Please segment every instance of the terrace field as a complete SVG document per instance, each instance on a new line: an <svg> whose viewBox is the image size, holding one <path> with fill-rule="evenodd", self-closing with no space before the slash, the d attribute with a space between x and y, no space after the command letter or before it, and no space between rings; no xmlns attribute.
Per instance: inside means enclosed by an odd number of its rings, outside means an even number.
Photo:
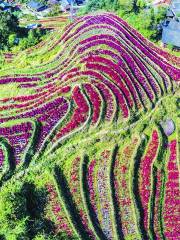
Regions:
<svg viewBox="0 0 180 240"><path fill-rule="evenodd" d="M110 13L100 12L93 15L88 15L78 18L72 23L68 24L63 17L49 18L43 23L43 27L52 28L53 32L42 42L36 46L21 53L16 53L0 71L0 239L14 240L25 239L87 239L107 240L111 239L136 240L161 239L178 240L180 236L179 215L180 204L179 199L179 148L180 104L180 59L158 48L117 16ZM62 28L66 22L66 28Z"/></svg>

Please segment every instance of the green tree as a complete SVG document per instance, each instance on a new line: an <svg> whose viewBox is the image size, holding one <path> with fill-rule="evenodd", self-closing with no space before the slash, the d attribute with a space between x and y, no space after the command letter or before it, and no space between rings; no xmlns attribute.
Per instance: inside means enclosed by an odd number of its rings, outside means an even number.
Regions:
<svg viewBox="0 0 180 240"><path fill-rule="evenodd" d="M135 12L133 13L137 13L141 10L139 9L144 9L146 6L146 1L144 0L119 0L120 9L119 7L119 9L120 11L124 11L126 13Z"/></svg>
<svg viewBox="0 0 180 240"><path fill-rule="evenodd" d="M146 2L143 0L137 0L136 5L138 9L142 9L146 7Z"/></svg>
<svg viewBox="0 0 180 240"><path fill-rule="evenodd" d="M82 14L90 12L97 10L116 11L121 11L122 14L124 14L132 12L138 12L138 11L146 6L145 0L98 0L100 1L94 0L90 0L92 1L88 1L85 7L82 12L79 13Z"/></svg>
<svg viewBox="0 0 180 240"><path fill-rule="evenodd" d="M136 8L136 1L134 0L119 0L120 10L127 12L130 12L135 10Z"/></svg>
<svg viewBox="0 0 180 240"><path fill-rule="evenodd" d="M88 1L85 7L86 8L83 8L81 12L80 13L80 14L84 14L92 11L100 10L113 11L117 11L119 7L119 0L98 0L100 1L94 0L90 0L92 1Z"/></svg>
<svg viewBox="0 0 180 240"><path fill-rule="evenodd" d="M8 38L8 42L10 47L14 46L14 45L17 35L13 33L14 34L10 34Z"/></svg>
<svg viewBox="0 0 180 240"><path fill-rule="evenodd" d="M50 12L46 15L51 16L56 16L60 14L61 13L61 9L59 4L53 4L53 5Z"/></svg>
<svg viewBox="0 0 180 240"><path fill-rule="evenodd" d="M48 239L50 240L54 233L54 223L47 219L45 213L45 209L47 202L47 193L45 188L36 188L35 183L28 182L23 183L16 183L3 189L1 192L0 201L0 239L3 239L3 237L8 240L13 240L20 239L24 240L33 239ZM41 238L38 236L42 236Z"/></svg>
<svg viewBox="0 0 180 240"><path fill-rule="evenodd" d="M22 38L19 43L19 47L21 51L22 50L29 48L28 47L36 46L35 45L41 41L41 39L42 35L46 32L42 32L44 31L40 29L32 29L28 32L28 36L26 38Z"/></svg>
<svg viewBox="0 0 180 240"><path fill-rule="evenodd" d="M26 47L27 49L29 45L28 40L27 38L24 38L20 40L19 44L19 48L22 50L26 49Z"/></svg>
<svg viewBox="0 0 180 240"><path fill-rule="evenodd" d="M162 19L163 21L166 17L167 9L167 7L160 7L162 6L158 7L157 11L156 12L155 14L154 12L154 21L157 25Z"/></svg>
<svg viewBox="0 0 180 240"><path fill-rule="evenodd" d="M8 44L8 39L9 35L14 33L17 32L18 26L19 25L18 18L14 16L11 12L0 12L0 49L1 49L5 48Z"/></svg>
<svg viewBox="0 0 180 240"><path fill-rule="evenodd" d="M28 36L28 40L29 46L32 46L37 44L38 42L38 37L35 30L33 30L33 29L29 31Z"/></svg>

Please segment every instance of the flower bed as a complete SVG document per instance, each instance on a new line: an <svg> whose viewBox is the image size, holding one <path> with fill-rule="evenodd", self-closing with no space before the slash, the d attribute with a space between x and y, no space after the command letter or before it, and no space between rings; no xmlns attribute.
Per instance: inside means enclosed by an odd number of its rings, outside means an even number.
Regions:
<svg viewBox="0 0 180 240"><path fill-rule="evenodd" d="M70 173L69 186L73 201L77 207L78 213L81 219L82 224L83 226L86 230L91 238L91 239L95 239L94 233L93 233L92 229L90 229L87 215L84 208L83 204L80 179L80 167L81 161L80 157L76 157L72 163L72 165Z"/></svg>
<svg viewBox="0 0 180 240"><path fill-rule="evenodd" d="M116 112L116 103L115 96L113 96L113 92L104 84L99 82L94 82L96 81L92 82L95 84L100 91L102 95L106 105L104 112L105 110L104 116L105 114L105 120L110 121L112 121L114 118L114 116Z"/></svg>
<svg viewBox="0 0 180 240"><path fill-rule="evenodd" d="M159 168L156 172L156 176L153 177L156 177L156 183L155 190L156 188L155 195L155 199L154 212L154 216L153 223L155 235L157 240L161 240L162 238L161 232L160 219L159 221L160 216L159 211L160 211L161 199L161 193L163 177L162 170L160 169Z"/></svg>
<svg viewBox="0 0 180 240"><path fill-rule="evenodd" d="M114 177L115 195L116 199L117 207L116 211L118 212L119 219L121 219L121 225L119 221L119 227L122 227L122 231L125 238L135 238L139 239L140 235L138 231L137 224L134 213L134 208L135 208L130 187L131 182L130 178L131 178L130 172L131 168L131 161L133 161L133 157L137 146L139 141L138 138L134 138L131 143L131 144L124 148L123 150L119 151L116 157L114 169Z"/></svg>
<svg viewBox="0 0 180 240"><path fill-rule="evenodd" d="M149 225L149 204L151 191L152 187L151 185L152 169L153 163L155 160L156 159L159 145L159 138L157 130L154 130L153 132L144 157L141 159L139 173L139 190L142 207L143 213L143 219L145 230L148 231Z"/></svg>
<svg viewBox="0 0 180 240"><path fill-rule="evenodd" d="M169 143L170 158L163 174L164 159L159 159L159 133L154 129L145 153L143 152L146 141L146 135L139 146L141 140L137 137L130 140L128 136L134 133L136 127L140 126L141 131L148 123L144 112L150 109L167 94L172 94L178 85L180 70L167 61L170 56L152 45L122 20L110 13L97 13L79 18L66 28L62 36L60 30L53 34L47 40L24 52L34 59L37 55L42 54L42 62L49 55L49 62L41 64L20 70L11 68L1 71L1 75L6 74L8 75L0 77L0 87L6 84L9 88L11 83L19 90L17 96L0 99L0 169L4 175L5 180L15 173L19 174L18 170L6 175L4 171L4 166L10 159L23 168L26 162L33 159L35 163L43 159L52 160L51 165L58 155L62 166L52 164L54 184L47 184L47 189L49 193L49 204L48 215L56 224L56 233L65 233L69 238L74 236L83 239L114 239L118 238L131 239L145 239L154 234L151 238L163 239L163 229L166 239L177 239L178 222L177 209L179 202L178 196L179 178L177 159L177 142L173 140ZM84 147L84 138L89 136L89 144L95 146L94 149L85 149L89 155L81 161L79 157L70 162L72 155L67 160L67 165L61 157L65 156L65 151L79 151L78 147ZM64 18L50 18L46 20L40 20L46 27L59 28L59 22ZM119 144L118 154L110 149L113 142ZM76 133L75 138L69 141L68 150L65 145L71 136ZM109 141L108 150L99 150ZM84 131L84 137L78 135L79 131ZM56 54L53 59L51 55L49 51ZM22 93L22 88L30 94ZM56 152L59 146L63 147ZM137 119L144 121L139 121L136 126ZM16 60L21 60L21 55ZM143 133L148 134L148 130Z"/></svg>
<svg viewBox="0 0 180 240"><path fill-rule="evenodd" d="M177 155L178 147L177 140L173 139L169 144L169 150L170 154L166 169L167 173L167 177L165 185L165 193L163 210L164 228L164 234L167 240L168 239L174 239L172 240L178 239L180 226L179 221L179 216L180 202L179 198L180 194L179 187L179 178L178 159Z"/></svg>
<svg viewBox="0 0 180 240"><path fill-rule="evenodd" d="M3 165L4 159L5 158L3 150L1 146L0 147L0 169Z"/></svg>
<svg viewBox="0 0 180 240"><path fill-rule="evenodd" d="M109 165L111 160L111 152L108 150L104 150L98 160L93 159L90 163L88 169L88 185L90 197L91 205L95 215L93 215L97 218L93 220L97 222L101 226L103 233L107 239L113 239L116 233L115 234L115 229L113 217L113 209L110 190L110 175Z"/></svg>
<svg viewBox="0 0 180 240"><path fill-rule="evenodd" d="M101 101L100 96L96 90L93 86L94 85L88 84L84 84L84 87L90 99L91 105L92 103L93 108L92 123L93 125L99 121L101 110L101 105L102 105Z"/></svg>
<svg viewBox="0 0 180 240"><path fill-rule="evenodd" d="M55 218L56 233L62 232L67 234L67 236L72 237L73 233L73 232L67 218L62 206L60 202L59 203L58 195L54 187L51 183L48 183L46 186L49 195L48 197L49 205L47 211L47 216L51 221L52 219L51 213L52 214L53 214Z"/></svg>
<svg viewBox="0 0 180 240"><path fill-rule="evenodd" d="M16 165L23 161L23 157L25 153L29 143L31 142L31 139L34 131L34 127L32 123L30 122L23 122L25 123L18 124L11 127L0 127L0 136L1 136L8 142L12 149L12 152L8 153L11 155L12 158L12 154Z"/></svg>
<svg viewBox="0 0 180 240"><path fill-rule="evenodd" d="M73 115L71 119L66 125L66 126L59 131L56 135L55 139L58 139L72 131L78 127L87 120L88 115L89 107L86 101L86 100L81 92L79 86L75 87L73 91L72 98L74 101L76 105L76 107L74 110Z"/></svg>

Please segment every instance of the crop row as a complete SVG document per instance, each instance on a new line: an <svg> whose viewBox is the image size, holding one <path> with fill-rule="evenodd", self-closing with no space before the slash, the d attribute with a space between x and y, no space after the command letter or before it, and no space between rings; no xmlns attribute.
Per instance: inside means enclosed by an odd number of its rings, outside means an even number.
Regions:
<svg viewBox="0 0 180 240"><path fill-rule="evenodd" d="M166 168L167 176L165 184L165 193L163 210L164 228L164 236L168 239L178 239L179 235L180 220L179 218L180 202L179 195L180 197L179 184L179 179L180 175L178 167L178 144L176 139L175 139L170 142L168 147L169 149L169 157Z"/></svg>
<svg viewBox="0 0 180 240"><path fill-rule="evenodd" d="M74 227L81 237L87 234L89 239L119 239L123 238L148 239L153 236L160 240L163 235L168 239L177 239L178 229L178 209L179 203L178 197L179 193L178 186L179 177L177 169L177 149L176 140L170 142L169 146L170 150L170 156L167 166L167 177L166 184L163 185L164 174L161 170L156 168L157 159L162 149L160 132L155 129L151 133L149 141L144 140L137 137L132 138L128 145L123 147L115 147L116 151L106 149L101 153L91 159L88 155L83 158L78 157L73 160L68 175L65 175L66 169L63 170L64 174L56 181L60 188L64 188L63 181L66 181L66 190L63 199L67 201L68 213ZM160 209L163 209L163 216L164 222L162 227L160 223ZM161 195L165 189L165 198L163 203ZM78 225L74 222L78 215ZM165 163L164 157L161 163ZM62 172L58 170L61 176ZM141 154L138 150L141 149Z"/></svg>

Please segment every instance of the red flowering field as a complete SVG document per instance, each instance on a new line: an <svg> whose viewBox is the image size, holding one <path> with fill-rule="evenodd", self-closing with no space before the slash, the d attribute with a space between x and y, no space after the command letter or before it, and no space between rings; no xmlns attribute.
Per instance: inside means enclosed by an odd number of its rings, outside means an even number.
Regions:
<svg viewBox="0 0 180 240"><path fill-rule="evenodd" d="M179 89L180 75L180 59L158 48L120 18L111 13L100 12L79 17L62 31L58 27L67 20L63 17L51 18L40 21L45 28L53 29L54 34L44 41L24 52L34 59L38 55L46 53L49 57L48 61L35 63L31 65L15 65L16 61L22 61L24 55L11 56L7 54L9 67L0 70L0 240L40 239L121 240L176 240L180 239L180 171L179 159L180 93Z"/></svg>

